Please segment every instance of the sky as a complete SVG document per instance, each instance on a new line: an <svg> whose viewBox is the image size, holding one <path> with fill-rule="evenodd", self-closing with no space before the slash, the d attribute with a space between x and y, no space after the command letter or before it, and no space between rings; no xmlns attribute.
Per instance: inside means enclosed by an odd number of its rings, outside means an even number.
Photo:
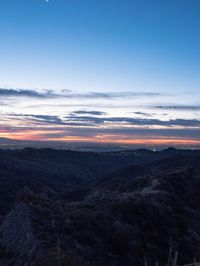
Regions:
<svg viewBox="0 0 200 266"><path fill-rule="evenodd" d="M108 143L123 143L132 144L136 143L171 144L200 144L200 9L200 0L194 0L54 0L0 0L0 137L24 140L73 141Z"/></svg>

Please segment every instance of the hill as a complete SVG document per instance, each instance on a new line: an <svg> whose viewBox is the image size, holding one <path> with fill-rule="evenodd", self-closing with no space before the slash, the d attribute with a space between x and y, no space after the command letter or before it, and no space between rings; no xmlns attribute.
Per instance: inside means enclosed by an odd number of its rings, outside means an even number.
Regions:
<svg viewBox="0 0 200 266"><path fill-rule="evenodd" d="M133 265L137 266L148 265L169 265L178 254L177 263L181 265L193 262L194 258L200 261L200 213L199 209L200 201L199 193L200 189L200 151L168 149L163 151L157 152L146 150L139 150L99 153L27 148L22 150L0 150L0 157L0 260L0 265L11 265L18 266L33 265L37 266L76 265L117 265Z"/></svg>

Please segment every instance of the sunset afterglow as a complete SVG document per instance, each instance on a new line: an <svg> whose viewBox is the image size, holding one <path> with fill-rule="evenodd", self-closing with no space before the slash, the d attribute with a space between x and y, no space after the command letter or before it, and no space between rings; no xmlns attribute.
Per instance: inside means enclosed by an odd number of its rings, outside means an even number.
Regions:
<svg viewBox="0 0 200 266"><path fill-rule="evenodd" d="M77 142L119 143L134 144L190 144L199 145L200 139L200 59L199 55L200 39L198 32L200 27L199 4L195 1L169 1L165 2L137 1L101 1L75 1L57 0L47 1L20 0L10 4L6 0L0 3L1 12L0 23L1 38L0 49L1 53L0 76L0 137L8 139Z"/></svg>

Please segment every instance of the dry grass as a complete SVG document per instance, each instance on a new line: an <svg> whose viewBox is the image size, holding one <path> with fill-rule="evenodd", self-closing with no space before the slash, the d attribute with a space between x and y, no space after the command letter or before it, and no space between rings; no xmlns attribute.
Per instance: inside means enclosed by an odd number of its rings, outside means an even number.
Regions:
<svg viewBox="0 0 200 266"><path fill-rule="evenodd" d="M194 259L195 260L191 263L182 265L183 264L178 264L178 252L174 252L173 254L172 249L173 248L170 248L168 257L168 261L164 266L200 266L200 262L198 262ZM144 260L144 266L148 266L148 264L145 258ZM162 266L164 265L158 264L158 263L157 261L155 264L155 266Z"/></svg>

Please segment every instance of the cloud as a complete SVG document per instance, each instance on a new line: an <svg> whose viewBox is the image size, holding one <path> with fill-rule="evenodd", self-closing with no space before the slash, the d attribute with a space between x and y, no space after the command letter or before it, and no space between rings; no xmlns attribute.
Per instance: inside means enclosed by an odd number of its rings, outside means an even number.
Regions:
<svg viewBox="0 0 200 266"><path fill-rule="evenodd" d="M1 101L0 104L0 106L9 106L10 104L4 101Z"/></svg>
<svg viewBox="0 0 200 266"><path fill-rule="evenodd" d="M67 116L62 117L54 115L46 115L24 114L16 114L15 113L11 114L3 115L6 116L8 120L17 118L24 122L29 121L42 125L43 124L61 125L72 126L107 126L112 125L112 127L127 126L127 125L134 126L142 127L149 126L174 127L183 127L187 128L192 127L200 128L200 120L194 119L176 119L164 120L144 118L130 117L104 117L100 115L99 116L89 115L85 115L71 114ZM98 112L97 110L93 112Z"/></svg>
<svg viewBox="0 0 200 266"><path fill-rule="evenodd" d="M167 106L154 106L154 108L168 110L173 110L188 111L196 111L200 110L200 105L169 105Z"/></svg>
<svg viewBox="0 0 200 266"><path fill-rule="evenodd" d="M151 117L153 116L157 114L155 113L149 113L137 111L138 112L133 112L134 114L139 115L150 117Z"/></svg>
<svg viewBox="0 0 200 266"><path fill-rule="evenodd" d="M12 88L6 89L8 88L0 88L0 96L11 97L24 97L45 98L53 98L51 97L60 98L67 98L88 99L112 99L117 98L138 97L153 97L160 96L163 94L152 92L143 92L139 93L135 92L88 92L82 93L74 92L70 90L63 90L60 92L58 92L51 90L40 91L31 89L24 89Z"/></svg>
<svg viewBox="0 0 200 266"><path fill-rule="evenodd" d="M63 125L64 123L61 119L60 117L51 115L26 115L26 117L28 117L32 119L33 121L34 119L43 123L43 122L47 123L56 124Z"/></svg>
<svg viewBox="0 0 200 266"><path fill-rule="evenodd" d="M81 137L90 137L101 136L105 135L116 136L116 140L119 136L123 136L123 138L132 139L148 139L146 140L153 138L166 138L189 139L193 139L200 140L200 129L189 129L191 130L185 129L155 129L147 128L149 129L143 128L145 129L139 128L94 128L82 127L78 130L75 128L60 128L60 132L54 133L52 128L52 133L45 133L44 129L44 133L47 138L50 137L54 137L56 138L68 136Z"/></svg>
<svg viewBox="0 0 200 266"><path fill-rule="evenodd" d="M110 136L111 139L117 139L122 137L125 139L144 139L149 140L157 138L160 139L167 139L174 138L172 139L200 140L200 129L162 129L140 128L129 128L125 127L117 128L100 128L84 127L80 127L77 131L77 127L69 127L63 126L56 129L56 131L54 127L47 127L49 128L41 127L39 130L44 139L48 140L50 138L61 138L70 136L77 137L85 137L92 138L98 136ZM23 132L25 133L31 131L31 134L38 134L38 128L32 127L22 128L18 127L6 128L0 129L0 133L1 130L12 133L19 132Z"/></svg>
<svg viewBox="0 0 200 266"><path fill-rule="evenodd" d="M79 93L71 94L71 97L84 98L90 98L94 99L101 98L107 99L112 98L117 98L134 97L142 97L146 96L151 97L160 96L163 94L151 92L143 92L139 93L135 92L100 92L90 92L88 93ZM70 94L69 95L70 97Z"/></svg>
<svg viewBox="0 0 200 266"><path fill-rule="evenodd" d="M108 114L106 112L98 111L92 111L82 110L78 110L73 112L70 114L75 115L93 115L100 116Z"/></svg>
<svg viewBox="0 0 200 266"><path fill-rule="evenodd" d="M95 92L77 93L73 93L72 91L68 91L68 93L63 95L64 97L71 98L77 98L82 99L80 98L87 99L107 99L122 98L147 97L154 97L163 96L163 94L152 92L143 92L139 93L135 92Z"/></svg>
<svg viewBox="0 0 200 266"><path fill-rule="evenodd" d="M161 126L166 126L170 127L173 126L194 127L200 127L200 120L194 119L172 119L168 120L150 119L135 118L129 117L105 117L85 116L75 116L71 115L71 116L64 117L67 119L69 125L69 121L78 123L83 122L83 126L85 121L86 122L92 124L98 124L96 125L109 123L120 124L128 124L138 126L154 126L152 125Z"/></svg>
<svg viewBox="0 0 200 266"><path fill-rule="evenodd" d="M70 122L63 123L63 121L60 121L57 116L39 116L30 118L36 123L29 123L29 117L24 125L20 122L18 126L13 126L9 125L5 126L4 124L0 125L0 137L10 137L20 139L26 139L49 140L55 139L58 140L72 140L76 140L87 139L88 141L92 140L97 142L102 139L113 141L124 140L130 141L137 140L142 140L151 141L151 139L164 140L168 140L172 139L176 140L195 140L200 142L200 128L176 128L172 127L166 128L159 128L126 126L124 125L107 127L105 126L94 126L82 124L86 126L84 126ZM44 122L40 120L46 120Z"/></svg>
<svg viewBox="0 0 200 266"><path fill-rule="evenodd" d="M59 116L51 115L43 115L27 114L11 114L12 117L17 117L21 119L21 120L28 121L26 120L34 122L41 124L50 124L59 125L63 125L65 124Z"/></svg>
<svg viewBox="0 0 200 266"><path fill-rule="evenodd" d="M57 95L52 92L53 91L48 90L46 91L40 92L36 90L21 89L17 89L9 88L11 89L0 88L0 96L11 97L28 97L41 98L50 97L54 97Z"/></svg>
<svg viewBox="0 0 200 266"><path fill-rule="evenodd" d="M66 116L34 114L17 114L13 113L11 114L2 114L2 118L0 124L0 137L6 137L15 139L34 140L57 140L64 141L62 140L71 141L92 141L96 142L101 141L119 142L120 140L129 142L141 140L148 142L152 140L162 140L160 141L177 140L183 141L186 140L192 140L200 142L200 120L194 119L177 119L165 120L131 117L109 117L77 114L73 115L73 114Z"/></svg>

